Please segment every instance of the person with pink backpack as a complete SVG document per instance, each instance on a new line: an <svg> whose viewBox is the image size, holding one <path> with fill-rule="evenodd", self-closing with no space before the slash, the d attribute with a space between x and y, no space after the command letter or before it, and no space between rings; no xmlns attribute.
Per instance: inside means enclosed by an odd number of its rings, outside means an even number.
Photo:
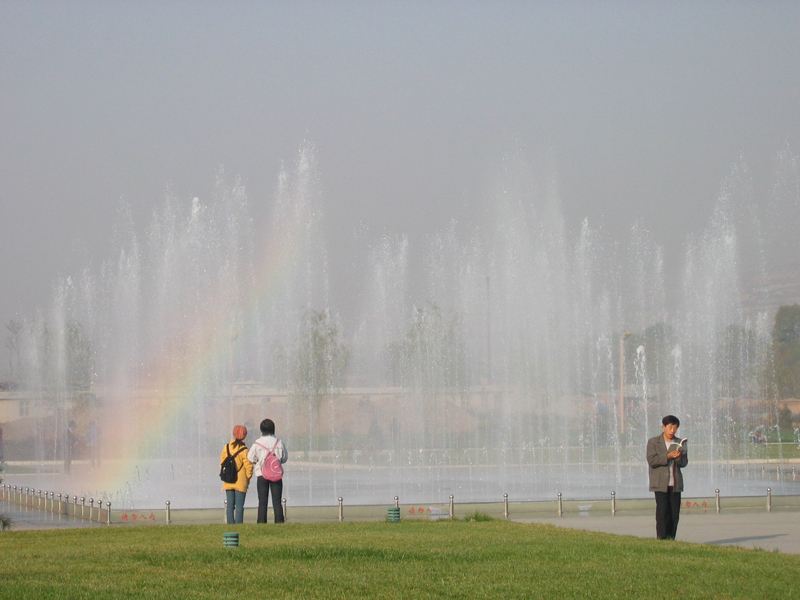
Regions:
<svg viewBox="0 0 800 600"><path fill-rule="evenodd" d="M284 516L281 502L283 483L283 464L288 460L288 453L283 442L275 436L275 423L270 419L264 419L260 425L262 436L254 442L249 451L247 457L253 465L253 471L257 476L258 509L257 516L257 523L267 523L268 498L271 492L275 523L284 523Z"/></svg>

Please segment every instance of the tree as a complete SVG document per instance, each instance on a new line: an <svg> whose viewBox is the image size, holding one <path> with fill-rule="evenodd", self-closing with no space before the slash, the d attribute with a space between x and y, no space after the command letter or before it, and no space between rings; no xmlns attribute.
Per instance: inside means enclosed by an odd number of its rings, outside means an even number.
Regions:
<svg viewBox="0 0 800 600"><path fill-rule="evenodd" d="M19 379L20 375L20 333L23 328L22 324L12 320L6 326L7 331L6 340L6 346L9 352L9 380Z"/></svg>
<svg viewBox="0 0 800 600"><path fill-rule="evenodd" d="M81 324L77 320L67 324L66 334L67 358L67 365L66 380L68 386L73 389L85 390L91 387L94 368L94 350L91 341L85 333Z"/></svg>
<svg viewBox="0 0 800 600"><path fill-rule="evenodd" d="M781 431L792 431L793 427L792 417L792 413L788 406L784 405L778 414L778 426Z"/></svg>
<svg viewBox="0 0 800 600"><path fill-rule="evenodd" d="M9 322L6 344L12 355L12 375L26 386L41 390L45 398L55 398L59 391L70 390L84 391L89 389L93 383L95 366L95 352L94 345L80 322L72 320L65 323L62 337L58 335L46 322L31 322L27 328L13 321Z"/></svg>
<svg viewBox="0 0 800 600"><path fill-rule="evenodd" d="M272 360L272 364L271 379L278 388L285 389L290 386L290 378L289 359L285 348L278 340L274 340L271 350Z"/></svg>
<svg viewBox="0 0 800 600"><path fill-rule="evenodd" d="M461 320L455 313L446 319L438 305L432 304L427 308L414 308L414 323L403 340L390 344L387 350L390 359L393 384L416 389L434 394L445 391L457 391L468 387L467 352L462 333L463 328Z"/></svg>
<svg viewBox="0 0 800 600"><path fill-rule="evenodd" d="M751 395L757 379L751 367L756 351L756 332L737 325L728 325L722 333L718 350L718 359L716 363L717 375L723 397L731 398Z"/></svg>
<svg viewBox="0 0 800 600"><path fill-rule="evenodd" d="M318 435L319 416L322 400L334 389L343 387L350 354L341 340L340 332L334 325L327 310L319 311L307 309L303 317L299 334L298 344L291 371L291 383L301 399L309 404L313 428Z"/></svg>
<svg viewBox="0 0 800 600"><path fill-rule="evenodd" d="M783 306L779 308L775 318L775 323L772 334L774 378L779 397L784 398L791 398L800 396L800 305L795 304L791 306Z"/></svg>

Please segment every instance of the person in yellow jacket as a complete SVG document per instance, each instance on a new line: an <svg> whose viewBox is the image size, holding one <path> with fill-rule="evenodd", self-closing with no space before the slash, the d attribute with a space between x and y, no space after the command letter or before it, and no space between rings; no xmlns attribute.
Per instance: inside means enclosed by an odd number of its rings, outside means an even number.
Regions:
<svg viewBox="0 0 800 600"><path fill-rule="evenodd" d="M222 450L220 461L220 467L229 455L235 456L238 477L236 483L223 483L222 488L226 493L227 503L226 508L227 524L243 524L244 504L246 495L253 472L253 466L247 455L247 448L244 443L247 433L246 426L238 425L233 428L233 438Z"/></svg>

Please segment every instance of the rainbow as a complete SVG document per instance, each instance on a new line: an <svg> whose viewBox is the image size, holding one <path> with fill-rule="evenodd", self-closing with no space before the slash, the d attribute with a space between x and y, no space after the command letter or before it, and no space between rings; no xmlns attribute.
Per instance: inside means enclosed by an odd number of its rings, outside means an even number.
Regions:
<svg viewBox="0 0 800 600"><path fill-rule="evenodd" d="M134 470L141 456L148 456L152 450L163 446L170 435L179 430L192 408L199 405L203 397L207 378L222 361L233 359L230 316L220 297L208 299L206 312L201 319L194 319L183 327L191 331L178 330L169 335L170 343L181 348L181 352L173 352L149 366L147 387L157 395L156 399L135 397L125 409L125 418L109 418L102 424L105 446L111 440L128 440L121 447L136 447L139 451L111 457L116 459L114 467L100 470L93 485L106 494L118 494L134 477ZM254 282L250 294L242 303L244 320L254 317L259 309L282 293L297 264L307 259L310 246L308 238L309 207L306 201L292 204L288 215L273 219L272 227L254 257ZM191 336L192 344L180 343ZM220 440L221 447L228 440ZM136 434L136 440L129 439Z"/></svg>

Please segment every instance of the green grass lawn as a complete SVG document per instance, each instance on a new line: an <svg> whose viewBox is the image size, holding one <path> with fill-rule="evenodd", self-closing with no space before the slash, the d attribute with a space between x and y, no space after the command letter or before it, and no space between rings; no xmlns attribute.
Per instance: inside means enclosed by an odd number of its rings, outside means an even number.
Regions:
<svg viewBox="0 0 800 600"><path fill-rule="evenodd" d="M405 522L399 523L361 523L155 527L119 527L37 531L0 532L0 598L37 599L174 598L342 598L510 598L691 598L800 599L800 556L761 551L668 542L501 521ZM222 533L228 531L240 532L240 548L223 548Z"/></svg>

